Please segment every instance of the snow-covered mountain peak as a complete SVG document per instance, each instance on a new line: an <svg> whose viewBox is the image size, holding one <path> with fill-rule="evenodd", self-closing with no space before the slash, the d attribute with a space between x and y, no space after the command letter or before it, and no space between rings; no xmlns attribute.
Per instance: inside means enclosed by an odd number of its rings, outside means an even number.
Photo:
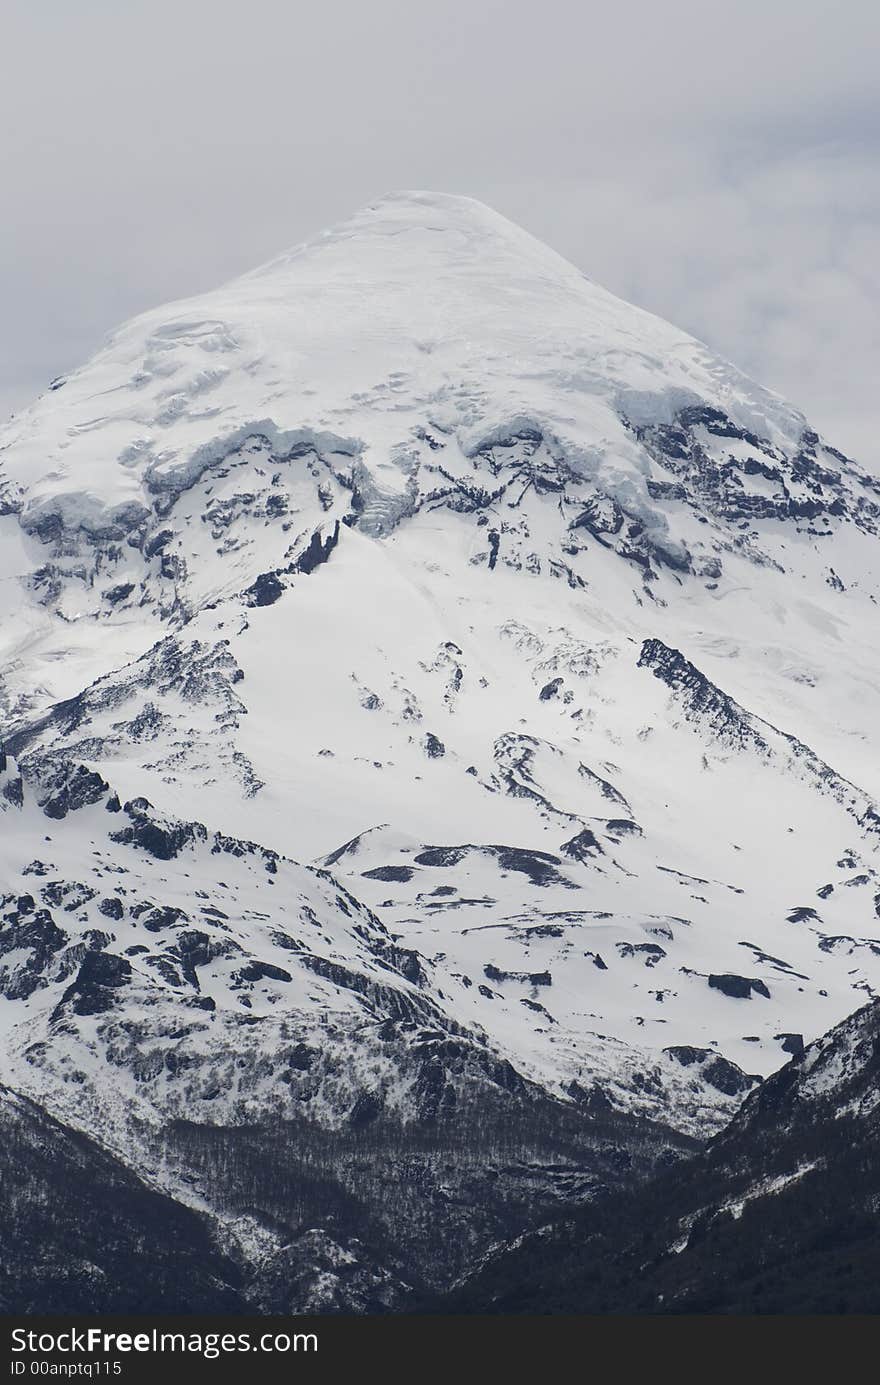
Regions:
<svg viewBox="0 0 880 1385"><path fill-rule="evenodd" d="M136 981L110 987L103 1034L159 989L162 1035L176 1034L178 933L231 890L228 843L254 868L217 926L249 960L288 972L264 999L283 1027L327 1034L326 1009L352 1038L401 1007L372 974L397 967L394 992L418 990L433 1018L561 1101L599 1101L701 1131L717 1123L750 1084L880 986L879 768L872 740L880 682L875 640L880 488L789 408L677 329L611 296L525 233L471 200L412 192L383 199L327 233L216 291L144 314L121 328L91 362L55 385L5 432L0 447L0 740L10 758L2 808L15 1025L42 1024L48 1046L82 938L113 959L124 941ZM66 881L96 889L72 864L97 852L138 881L138 900L185 912L141 944L139 913L100 922L90 896L67 929L50 879L44 906L72 952L62 968L40 934L52 921L20 909L35 860ZM281 892L261 853L289 861L292 892L311 899L310 863L339 881L310 906L333 944L320 991L270 952ZM257 1003L223 972L217 979L218 1032ZM400 1044L369 1092L380 1106L402 1111L392 1072L407 1060ZM169 868L142 861L145 842L176 843ZM291 936L305 948L313 924L297 902ZM362 910L395 951L365 947ZM19 964L36 989L20 995Z"/></svg>
<svg viewBox="0 0 880 1385"><path fill-rule="evenodd" d="M473 559L530 570L537 564L581 582L584 546L604 545L625 560L618 573L627 589L665 568L726 586L727 553L809 578L867 585L865 550L857 544L839 561L834 540L838 530L877 532L880 486L806 428L803 416L676 328L612 296L531 236L473 199L417 192L388 196L307 243L217 290L143 314L120 328L88 364L59 380L0 435L0 528L6 537L2 576L32 607L11 629L11 651L23 640L34 657L33 629L47 611L67 623L113 623L126 658L142 653L161 632L213 601L296 564L311 543L323 550L341 522L371 538L386 538L406 516L451 511ZM89 658L90 637L66 631L65 650L82 645L82 660L56 659L52 634L39 681L49 696L66 696L105 668Z"/></svg>
<svg viewBox="0 0 880 1385"><path fill-rule="evenodd" d="M342 248L352 282L362 275L371 259L381 278L395 272L400 281L413 274L420 277L428 266L453 268L458 274L469 271L483 280L544 278L549 288L554 282L560 289L583 277L576 268L539 240L486 205L473 198L451 194L404 190L387 194L357 211L354 215L254 270L251 278L278 273L300 257L309 257L317 264L336 248ZM388 242L393 241L394 265L388 263Z"/></svg>
<svg viewBox="0 0 880 1385"><path fill-rule="evenodd" d="M387 197L316 239L215 291L141 315L117 331L89 365L59 381L0 438L5 505L20 507L23 527L46 538L59 525L95 536L137 533L156 503L178 495L246 438L260 432L280 451L311 444L324 458L358 456L384 492L403 493L420 456L418 432L434 427L470 456L492 441L528 427L545 435L580 472L642 496L650 463L631 428L672 423L682 408L707 404L774 443L797 444L804 419L675 328L613 297L532 237L472 199L412 193Z"/></svg>

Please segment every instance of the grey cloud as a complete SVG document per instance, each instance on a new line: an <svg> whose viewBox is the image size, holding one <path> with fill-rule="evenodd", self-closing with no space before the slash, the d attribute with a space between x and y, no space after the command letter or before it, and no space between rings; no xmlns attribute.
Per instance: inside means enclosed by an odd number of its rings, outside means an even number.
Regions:
<svg viewBox="0 0 880 1385"><path fill-rule="evenodd" d="M393 187L432 187L479 196L549 241L601 283L684 326L797 403L841 445L880 467L874 424L880 294L880 139L875 72L880 13L868 0L767 0L587 3L511 0L383 0L312 3L242 0L79 0L8 0L0 81L0 178L5 208L0 227L0 409L17 406L94 349L118 320L166 298L199 291L268 257Z"/></svg>

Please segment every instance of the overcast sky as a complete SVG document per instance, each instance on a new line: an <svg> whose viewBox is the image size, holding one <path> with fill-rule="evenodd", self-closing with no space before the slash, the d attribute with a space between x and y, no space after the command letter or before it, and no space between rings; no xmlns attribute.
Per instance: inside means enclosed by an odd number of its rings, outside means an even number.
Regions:
<svg viewBox="0 0 880 1385"><path fill-rule="evenodd" d="M546 240L604 286L680 324L799 405L829 438L880 471L877 388L880 365L880 111L877 76L880 5L871 0L401 0L4 0L0 68L0 410L4 416L89 355L117 322L160 301L213 287L395 188L424 188L475 195Z"/></svg>

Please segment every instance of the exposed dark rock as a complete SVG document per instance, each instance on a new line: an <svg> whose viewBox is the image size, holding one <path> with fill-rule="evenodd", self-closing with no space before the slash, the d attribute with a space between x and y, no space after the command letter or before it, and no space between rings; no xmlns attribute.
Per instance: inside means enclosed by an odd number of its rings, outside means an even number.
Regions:
<svg viewBox="0 0 880 1385"><path fill-rule="evenodd" d="M84 957L75 980L65 991L55 1013L60 1014L70 1003L73 1013L84 1016L98 1014L110 1010L116 1002L116 991L130 983L132 971L131 963L126 959L104 951L88 951Z"/></svg>
<svg viewBox="0 0 880 1385"><path fill-rule="evenodd" d="M95 897L97 892L91 887L79 882L55 880L43 886L40 893L44 902L51 906L62 907L70 913L78 909Z"/></svg>
<svg viewBox="0 0 880 1385"><path fill-rule="evenodd" d="M618 942L616 945L619 955L623 958L635 957L643 961L646 966L653 967L661 960L667 956L666 952L659 944L645 943L632 944L627 942Z"/></svg>
<svg viewBox="0 0 880 1385"><path fill-rule="evenodd" d="M428 847L415 857L417 864L432 867L450 868L459 864L471 849L480 850L466 846L460 847Z"/></svg>
<svg viewBox="0 0 880 1385"><path fill-rule="evenodd" d="M614 1110L614 1104L599 1084L594 1083L588 1090L574 1079L569 1085L567 1089L569 1095L576 1104L590 1114L608 1114Z"/></svg>
<svg viewBox="0 0 880 1385"><path fill-rule="evenodd" d="M586 863L595 857L604 854L603 849L592 830L585 828L561 845L560 849L566 856Z"/></svg>
<svg viewBox="0 0 880 1385"><path fill-rule="evenodd" d="M300 956L301 963L310 970L330 981L342 989L349 990L361 996L367 1008L386 1018L417 1023L437 1019L437 1014L431 1002L417 995L406 993L396 988L385 986L373 979L331 960L305 953Z"/></svg>
<svg viewBox="0 0 880 1385"><path fill-rule="evenodd" d="M0 993L10 1000L24 999L47 984L46 972L52 961L67 943L67 935L57 925L51 913L46 909L36 909L32 896L22 896L15 907L4 913L0 922Z"/></svg>
<svg viewBox="0 0 880 1385"><path fill-rule="evenodd" d="M406 882L412 879L415 873L413 867L390 865L375 868L361 873L364 878L390 882Z"/></svg>
<svg viewBox="0 0 880 1385"><path fill-rule="evenodd" d="M799 906L791 910L787 917L787 921L793 923L798 923L810 921L819 921L819 916L817 912L814 908L807 906Z"/></svg>
<svg viewBox="0 0 880 1385"><path fill-rule="evenodd" d="M293 570L307 575L312 573L316 568L327 561L331 553L338 543L340 534L340 524L337 520L331 532L323 536L320 530L316 530L312 535L306 548L295 561L293 565Z"/></svg>
<svg viewBox="0 0 880 1385"><path fill-rule="evenodd" d="M647 667L655 676L682 698L688 717L698 719L719 738L739 746L750 746L764 753L768 750L767 744L739 705L730 697L713 684L676 649L667 646L659 639L650 639L643 642L638 663L638 667Z"/></svg>
<svg viewBox="0 0 880 1385"><path fill-rule="evenodd" d="M317 1055L317 1050L304 1043L298 1043L288 1057L289 1065L299 1071L309 1071Z"/></svg>
<svg viewBox="0 0 880 1385"><path fill-rule="evenodd" d="M539 694L540 700L545 701L549 700L556 696L562 686L564 681L562 677L556 677L542 687Z"/></svg>
<svg viewBox="0 0 880 1385"><path fill-rule="evenodd" d="M708 979L709 986L732 998L750 1000L753 993L769 999L771 994L765 983L758 979L745 977L734 974L709 974Z"/></svg>
<svg viewBox="0 0 880 1385"><path fill-rule="evenodd" d="M106 590L103 594L104 599L112 605L116 605L126 600L135 589L135 584L131 583L124 583Z"/></svg>
<svg viewBox="0 0 880 1385"><path fill-rule="evenodd" d="M169 529L165 529L152 536L145 542L143 550L145 558L149 559L162 553L162 551L173 538L175 533Z"/></svg>
<svg viewBox="0 0 880 1385"><path fill-rule="evenodd" d="M63 763L48 782L49 793L42 801L42 808L47 817L58 820L62 819L70 812L99 801L108 792L109 786L97 772L88 770L85 766Z"/></svg>
<svg viewBox="0 0 880 1385"><path fill-rule="evenodd" d="M112 840L119 843L139 847L157 859L168 860L175 858L186 845L207 840L207 829L200 823L179 823L156 821L151 816L151 806L144 800L134 800L124 805L124 810L131 820L131 825L110 834Z"/></svg>
<svg viewBox="0 0 880 1385"><path fill-rule="evenodd" d="M634 821L627 819L613 819L606 822L606 830L610 833L617 836L624 835L642 836L643 832L639 824Z"/></svg>
<svg viewBox="0 0 880 1385"><path fill-rule="evenodd" d="M523 873L536 885L571 884L555 867L561 865L561 858L548 853L494 844L480 845L469 844L455 847L427 847L414 858L417 865L449 868L458 865L471 852L487 855L495 858L501 870Z"/></svg>
<svg viewBox="0 0 880 1385"><path fill-rule="evenodd" d="M796 526L845 518L870 534L878 533L878 508L873 496L872 478L829 446L823 449L816 435L805 430L797 454L786 460L767 439L734 423L722 411L706 405L693 405L681 409L673 423L635 427L634 432L656 462L678 479L670 484L650 478L647 488L656 499L671 498L689 505L704 522L709 516L727 523L765 521ZM701 429L713 440L747 445L743 448L711 447L700 434ZM766 483L756 492L747 482L756 475ZM822 453L836 465L825 465L818 459ZM809 496L794 493L803 488L809 490Z"/></svg>
<svg viewBox="0 0 880 1385"><path fill-rule="evenodd" d="M284 586L276 574L271 572L267 572L259 575L252 585L245 590L244 594L247 604L252 607L263 607L273 604L279 600L284 591Z"/></svg>
<svg viewBox="0 0 880 1385"><path fill-rule="evenodd" d="M609 497L601 496L594 499L585 507L571 523L570 529L585 529L595 537L600 539L605 535L616 535L621 531L625 517L623 511L616 501Z"/></svg>
<svg viewBox="0 0 880 1385"><path fill-rule="evenodd" d="M253 960L237 971L236 975L241 981L254 982L265 979L276 980L282 982L290 982L292 978L291 973L276 965L260 961Z"/></svg>
<svg viewBox="0 0 880 1385"><path fill-rule="evenodd" d="M738 1096L744 1094L760 1080L742 1071L737 1065L719 1055L706 1062L701 1071L701 1077L710 1086L728 1096Z"/></svg>
<svg viewBox="0 0 880 1385"><path fill-rule="evenodd" d="M533 973L506 971L500 969L493 964L488 964L484 966L484 974L488 979L499 983L507 981L515 981L535 986L548 987L552 985L552 977L549 971Z"/></svg>
<svg viewBox="0 0 880 1385"><path fill-rule="evenodd" d="M140 924L148 931L156 933L161 932L181 921L188 922L188 916L182 909L168 905L154 907L139 917Z"/></svg>
<svg viewBox="0 0 880 1385"><path fill-rule="evenodd" d="M24 786L21 774L14 777L6 777L0 789L0 796L14 808L21 809L24 803ZM0 774L4 769L0 768Z"/></svg>

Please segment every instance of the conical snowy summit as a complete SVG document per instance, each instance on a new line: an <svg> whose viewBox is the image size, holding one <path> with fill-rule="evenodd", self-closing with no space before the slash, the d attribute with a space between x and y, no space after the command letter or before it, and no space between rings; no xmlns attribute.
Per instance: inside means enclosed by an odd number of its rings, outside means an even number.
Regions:
<svg viewBox="0 0 880 1385"><path fill-rule="evenodd" d="M329 1284L364 1227L382 1225L386 1243L357 1292L398 1302L402 1279L462 1274L469 1256L550 1206L645 1169L719 1128L758 1081L860 1005L880 984L877 560L880 484L810 429L803 416L676 329L610 295L520 229L470 199L411 192L382 199L341 225L218 290L137 317L12 423L0 439L0 863L4 1080L219 1222L244 1259L277 1254L275 1286L316 1263ZM240 1130L266 1124L296 1187L318 1160L343 1207L331 1237L321 1196L293 1215ZM455 1221L473 1177L486 1194L480 1223ZM417 1208L399 1193L417 1160L426 1199ZM380 1162L366 1179L357 1152L367 1137ZM328 1240L299 1245L300 1213Z"/></svg>
<svg viewBox="0 0 880 1385"><path fill-rule="evenodd" d="M468 456L518 422L551 435L586 476L605 475L608 487L631 487L646 509L644 456L620 425L669 424L684 406L709 403L782 445L796 445L805 425L801 416L718 361L691 338L599 289L559 256L476 201L448 196L404 194L384 199L326 234L212 293L143 315L119 330L91 363L62 381L14 426L2 443L7 485L27 488L24 522L29 529L57 518L70 528L137 527L158 497L177 494L239 438L260 427L281 447L308 440L344 454L356 454L392 495L400 492L418 455L412 431L428 424L454 435ZM613 466L603 467L603 440L615 444Z"/></svg>

